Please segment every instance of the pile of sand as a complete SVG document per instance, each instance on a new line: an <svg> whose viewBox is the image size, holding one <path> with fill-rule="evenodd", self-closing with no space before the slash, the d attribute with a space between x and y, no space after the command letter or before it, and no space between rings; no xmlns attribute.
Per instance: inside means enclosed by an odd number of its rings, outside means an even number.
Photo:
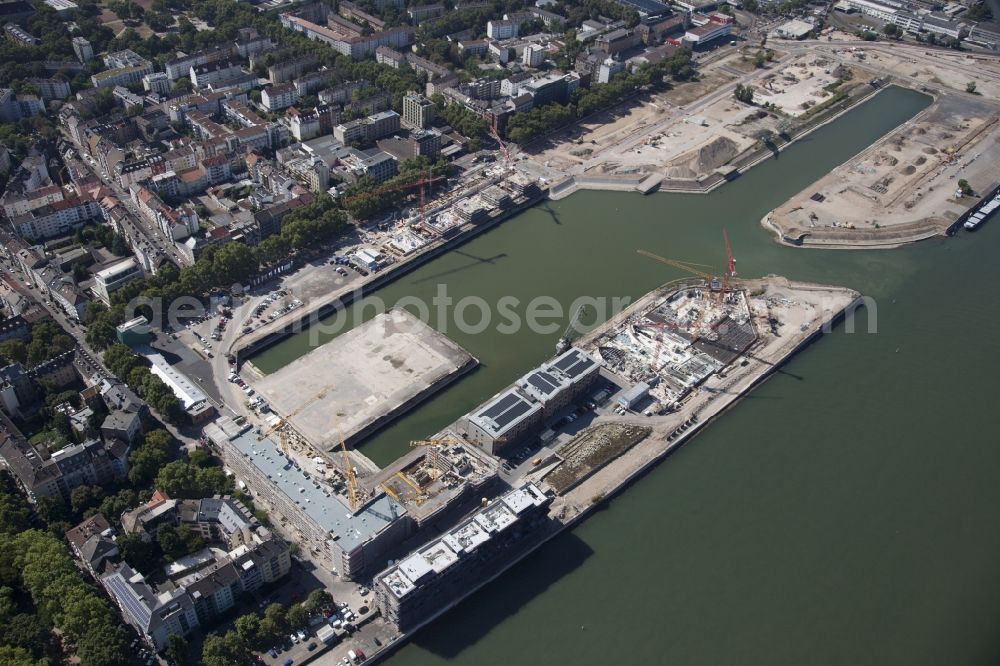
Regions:
<svg viewBox="0 0 1000 666"><path fill-rule="evenodd" d="M734 159L739 153L739 149L736 143L729 137L718 137L699 148L677 158L667 165L666 173L667 177L687 179L710 173Z"/></svg>

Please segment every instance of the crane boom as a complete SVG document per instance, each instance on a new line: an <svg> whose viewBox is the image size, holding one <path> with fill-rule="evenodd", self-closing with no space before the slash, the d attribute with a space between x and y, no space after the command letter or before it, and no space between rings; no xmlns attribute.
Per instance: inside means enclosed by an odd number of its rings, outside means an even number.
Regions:
<svg viewBox="0 0 1000 666"><path fill-rule="evenodd" d="M357 509L357 482L352 467L346 444L340 425L339 418L336 418L336 427L341 447L344 464L344 472L348 482L350 507L353 512Z"/></svg>
<svg viewBox="0 0 1000 666"><path fill-rule="evenodd" d="M723 234L726 252L727 254L727 261L728 277L736 277L736 263L732 253L728 237L726 230L723 230Z"/></svg>
<svg viewBox="0 0 1000 666"><path fill-rule="evenodd" d="M494 115L489 127L489 131L492 137L497 141L504 159L505 167L509 168L511 165L511 155L507 145L500 137L498 130L496 117Z"/></svg>
<svg viewBox="0 0 1000 666"><path fill-rule="evenodd" d="M639 249L636 253L660 262L680 269L703 278L710 282L715 279L713 275L701 269L713 267L709 265L699 264L692 262L684 262L665 258L643 249Z"/></svg>

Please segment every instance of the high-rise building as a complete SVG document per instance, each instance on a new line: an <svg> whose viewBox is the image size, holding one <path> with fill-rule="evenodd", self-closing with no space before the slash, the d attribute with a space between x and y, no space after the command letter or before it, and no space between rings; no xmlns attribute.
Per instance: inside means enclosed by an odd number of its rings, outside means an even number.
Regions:
<svg viewBox="0 0 1000 666"><path fill-rule="evenodd" d="M77 36L72 39L73 48L76 55L80 62L85 63L94 58L93 48L88 40L81 36Z"/></svg>
<svg viewBox="0 0 1000 666"><path fill-rule="evenodd" d="M409 127L416 129L428 129L432 124L435 117L435 105L428 99L422 95L416 92L411 92L406 94L403 99L403 123Z"/></svg>
<svg viewBox="0 0 1000 666"><path fill-rule="evenodd" d="M532 44L525 47L522 60L523 64L529 67L537 67L541 65L544 60L544 50L541 46Z"/></svg>

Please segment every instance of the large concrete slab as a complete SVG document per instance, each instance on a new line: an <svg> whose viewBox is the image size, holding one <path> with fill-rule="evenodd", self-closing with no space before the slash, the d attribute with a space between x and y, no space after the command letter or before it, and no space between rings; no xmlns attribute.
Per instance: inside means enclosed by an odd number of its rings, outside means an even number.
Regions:
<svg viewBox="0 0 1000 666"><path fill-rule="evenodd" d="M283 418L302 436L321 450L330 451L339 446L338 425L348 445L362 439L477 365L477 360L455 343L406 311L397 309L380 315L306 354L282 369L256 382L255 387L277 414Z"/></svg>

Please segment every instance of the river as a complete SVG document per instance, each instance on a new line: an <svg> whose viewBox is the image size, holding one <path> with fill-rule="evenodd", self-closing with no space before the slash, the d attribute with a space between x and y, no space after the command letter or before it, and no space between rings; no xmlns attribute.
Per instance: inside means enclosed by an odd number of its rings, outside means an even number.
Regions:
<svg viewBox="0 0 1000 666"><path fill-rule="evenodd" d="M376 294L388 303L409 294L429 299L443 283L454 298L551 295L567 306L577 296L636 296L684 273L635 254L641 248L676 259L724 267L723 229L727 230L741 276L772 274L856 288L877 302L877 334L868 334L865 315L852 335L840 327L811 347L700 436L580 526L554 541L421 634L391 660L396 664L637 663L899 664L994 663L1000 651L1000 531L998 525L1000 455L988 379L996 373L1000 319L991 294L999 279L996 220L978 232L891 251L804 250L779 246L758 222L765 213L929 104L927 96L894 87L710 195L578 193L562 201L542 204L414 272ZM433 433L549 356L561 331L465 334L450 327L446 333L482 360L482 367L360 447L381 465L407 450L407 440ZM270 372L308 350L308 331L255 357L257 367Z"/></svg>

